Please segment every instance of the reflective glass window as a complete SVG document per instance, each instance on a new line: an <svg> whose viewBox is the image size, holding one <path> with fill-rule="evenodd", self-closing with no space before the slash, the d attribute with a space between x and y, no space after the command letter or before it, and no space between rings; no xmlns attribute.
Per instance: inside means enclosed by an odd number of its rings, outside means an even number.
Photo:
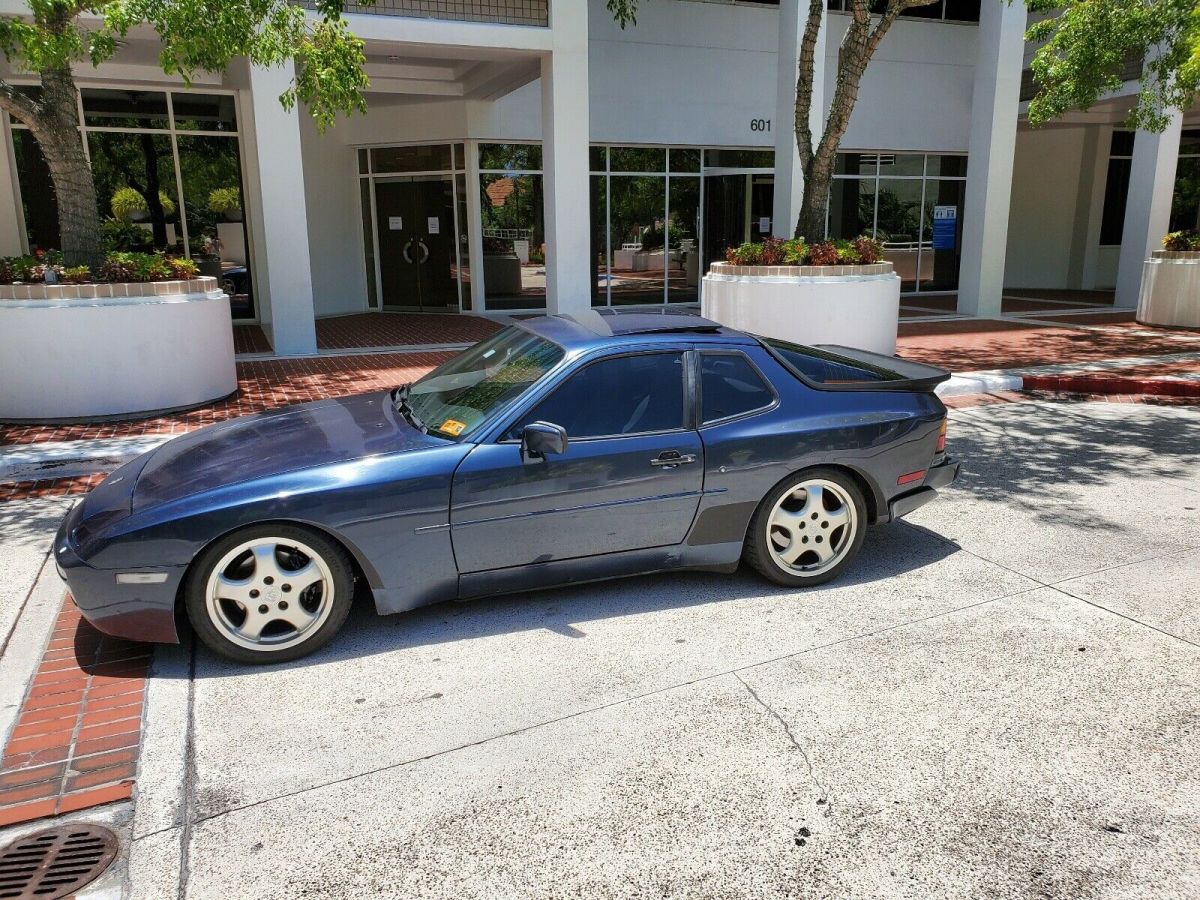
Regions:
<svg viewBox="0 0 1200 900"><path fill-rule="evenodd" d="M166 94L159 92L150 92L123 90L85 88L81 90L85 125L92 127L109 127L166 129L169 125Z"/></svg>

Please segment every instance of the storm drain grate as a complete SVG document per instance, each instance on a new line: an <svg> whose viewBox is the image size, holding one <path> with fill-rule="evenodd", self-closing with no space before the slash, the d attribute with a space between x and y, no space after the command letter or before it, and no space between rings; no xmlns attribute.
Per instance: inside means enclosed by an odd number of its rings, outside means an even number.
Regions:
<svg viewBox="0 0 1200 900"><path fill-rule="evenodd" d="M91 882L107 869L117 854L118 842L115 834L105 828L89 825L64 825L29 834L0 849L0 900L53 900L65 897Z"/></svg>

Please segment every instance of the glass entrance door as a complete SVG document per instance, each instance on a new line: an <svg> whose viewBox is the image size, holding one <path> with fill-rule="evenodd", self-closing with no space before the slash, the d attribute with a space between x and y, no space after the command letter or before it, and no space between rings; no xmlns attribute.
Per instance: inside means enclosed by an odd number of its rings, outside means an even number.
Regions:
<svg viewBox="0 0 1200 900"><path fill-rule="evenodd" d="M760 242L771 235L771 221L774 187L774 175L758 173L741 172L735 173L705 174L704 182L705 200L704 233L704 271L713 262L724 261L726 249L748 242Z"/></svg>
<svg viewBox="0 0 1200 900"><path fill-rule="evenodd" d="M375 180L376 228L382 304L386 308L429 311L457 308L458 300L455 249L455 216L452 175L383 177Z"/></svg>

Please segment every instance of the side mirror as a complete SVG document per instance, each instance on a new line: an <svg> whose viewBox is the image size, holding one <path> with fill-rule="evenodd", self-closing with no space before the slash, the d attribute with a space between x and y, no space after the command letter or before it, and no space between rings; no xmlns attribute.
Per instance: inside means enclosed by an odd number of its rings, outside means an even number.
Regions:
<svg viewBox="0 0 1200 900"><path fill-rule="evenodd" d="M521 444L524 455L531 458L543 458L548 454L560 454L565 453L569 445L569 440L565 429L555 424L544 422L535 422L525 426L522 432Z"/></svg>

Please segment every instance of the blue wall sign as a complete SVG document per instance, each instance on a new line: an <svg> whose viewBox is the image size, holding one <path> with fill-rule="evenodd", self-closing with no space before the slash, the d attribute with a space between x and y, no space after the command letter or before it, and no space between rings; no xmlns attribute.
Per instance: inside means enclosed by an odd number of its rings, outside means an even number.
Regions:
<svg viewBox="0 0 1200 900"><path fill-rule="evenodd" d="M934 207L933 218L932 246L934 250L953 250L956 246L957 222L957 206L949 205L939 205Z"/></svg>

